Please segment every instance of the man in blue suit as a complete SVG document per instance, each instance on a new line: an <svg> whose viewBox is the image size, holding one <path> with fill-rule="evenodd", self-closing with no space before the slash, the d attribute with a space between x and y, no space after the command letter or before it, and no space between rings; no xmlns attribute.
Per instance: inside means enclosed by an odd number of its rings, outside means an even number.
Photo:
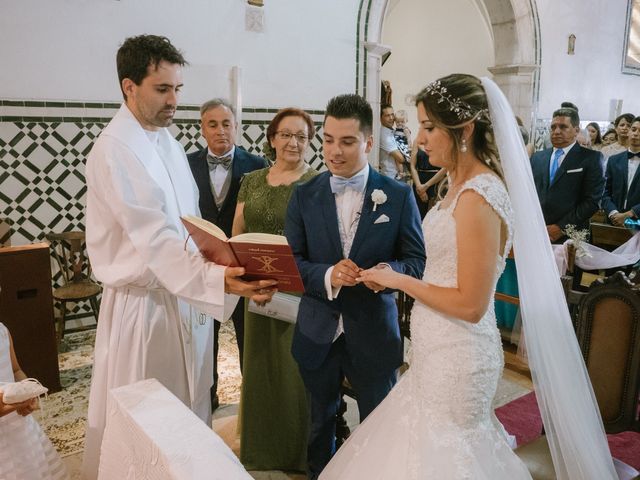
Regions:
<svg viewBox="0 0 640 480"><path fill-rule="evenodd" d="M249 172L266 167L267 163L263 158L249 153L235 145L237 126L234 109L228 101L217 98L204 103L200 109L202 134L208 146L187 156L191 170L199 191L199 205L202 217L220 227L228 237L231 237L232 225L242 176ZM232 315L239 352L240 364L242 369L244 318L244 302L240 301ZM212 410L218 407L217 384L218 374L217 370L218 342L220 323L215 321L214 332L214 383L211 389Z"/></svg>
<svg viewBox="0 0 640 480"><path fill-rule="evenodd" d="M605 191L602 201L602 206L613 225L623 226L626 218L640 218L640 117L635 117L632 122L629 137L629 146L628 151L617 154L608 159L606 176Z"/></svg>
<svg viewBox="0 0 640 480"><path fill-rule="evenodd" d="M336 417L342 380L346 376L356 393L361 421L381 402L396 382L396 369L401 365L403 356L394 292L373 284L363 284L358 281L360 269L387 267L421 279L425 264L425 249L419 214L410 187L384 176L369 167L367 156L373 145L371 107L361 96L343 95L332 99L327 106L324 124L323 154L328 171L295 188L288 208L285 233L294 253L306 290L301 301L291 350L311 399L311 429L308 444L308 472L311 479L316 479L334 453Z"/></svg>
<svg viewBox="0 0 640 480"><path fill-rule="evenodd" d="M561 243L565 237L563 231L569 223L580 229L589 229L589 219L598 209L604 186L604 179L599 157L599 152L582 147L576 140L581 127L577 110L570 108L561 108L553 113L551 128L551 140L553 147L533 154L531 161L532 172L550 240L555 243Z"/></svg>

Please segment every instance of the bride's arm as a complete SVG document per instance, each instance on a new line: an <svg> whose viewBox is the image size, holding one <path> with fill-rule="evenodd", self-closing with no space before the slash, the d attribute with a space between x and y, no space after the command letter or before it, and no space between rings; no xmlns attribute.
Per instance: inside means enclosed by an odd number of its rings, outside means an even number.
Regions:
<svg viewBox="0 0 640 480"><path fill-rule="evenodd" d="M467 190L460 195L454 214L456 225L456 239L458 254L457 270L458 288L439 287L411 277L394 272L389 269L372 269L362 272L361 279L368 281L373 281L390 288L402 290L422 303L445 314L476 324L487 310L489 302L493 300L491 296L501 240L501 220L491 206L478 194L472 190Z"/></svg>

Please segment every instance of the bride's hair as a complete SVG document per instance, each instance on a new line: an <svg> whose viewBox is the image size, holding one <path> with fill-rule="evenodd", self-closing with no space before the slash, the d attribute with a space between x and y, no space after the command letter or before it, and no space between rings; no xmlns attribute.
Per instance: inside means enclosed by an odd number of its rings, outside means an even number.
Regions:
<svg viewBox="0 0 640 480"><path fill-rule="evenodd" d="M466 74L451 74L428 85L417 94L415 98L416 106L422 104L431 122L437 127L447 132L453 143L451 157L455 166L459 157L463 128L470 123L474 123L474 129L470 143L475 154L502 179L504 178L488 109L487 97L480 80L474 76Z"/></svg>

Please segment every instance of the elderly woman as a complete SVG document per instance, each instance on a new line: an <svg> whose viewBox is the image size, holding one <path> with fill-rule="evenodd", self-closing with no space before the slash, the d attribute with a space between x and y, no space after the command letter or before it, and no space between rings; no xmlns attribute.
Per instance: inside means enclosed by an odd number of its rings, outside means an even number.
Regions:
<svg viewBox="0 0 640 480"><path fill-rule="evenodd" d="M246 311L243 368L243 381L240 404L239 423L241 444L240 458L247 470L271 470L304 471L306 467L306 449L309 419L305 389L290 351L294 325L272 318ZM233 227L233 235L248 232L283 234L288 202L295 185L307 181L318 173L305 162L305 155L315 131L313 121L306 112L293 108L287 108L278 112L267 128L267 139L275 154L275 162L271 167L246 174L240 189Z"/></svg>

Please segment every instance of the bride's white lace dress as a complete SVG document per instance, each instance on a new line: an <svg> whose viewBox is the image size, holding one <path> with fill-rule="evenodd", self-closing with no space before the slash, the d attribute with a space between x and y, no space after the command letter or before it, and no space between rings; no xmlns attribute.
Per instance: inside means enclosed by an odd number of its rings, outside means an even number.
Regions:
<svg viewBox="0 0 640 480"><path fill-rule="evenodd" d="M388 396L343 445L323 472L319 479L435 479L514 480L531 478L526 468L508 446L505 432L493 413L492 402L505 363L492 301L488 310L477 324L449 317L416 302L411 315L412 355L409 369ZM512 211L508 195L502 182L493 174L481 174L467 181L448 208L431 208L423 223L427 248L427 258L424 280L432 284L444 287L455 287L457 283L456 223L453 215L460 193L471 188L483 197L499 215L508 228L508 238L502 256L496 259L495 276L486 280L495 284L504 267L506 254L510 251L512 239Z"/></svg>

